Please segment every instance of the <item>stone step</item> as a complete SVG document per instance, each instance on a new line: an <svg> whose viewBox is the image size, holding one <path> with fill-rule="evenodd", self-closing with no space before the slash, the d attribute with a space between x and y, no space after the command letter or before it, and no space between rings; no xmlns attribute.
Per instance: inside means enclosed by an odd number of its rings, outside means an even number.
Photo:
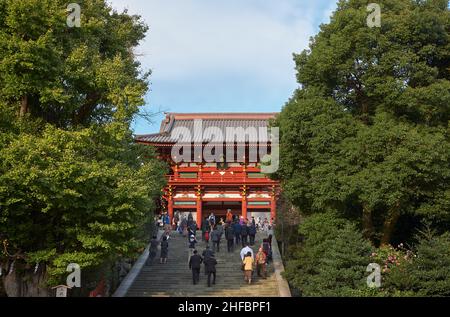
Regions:
<svg viewBox="0 0 450 317"><path fill-rule="evenodd" d="M251 285L245 283L241 269L241 262L239 254L241 247L236 247L233 252L227 252L226 245L226 241L222 241L221 246L221 252L216 252L215 255L218 262L217 269L216 285L212 285L212 287L207 287L207 278L205 274L203 264L200 275L200 282L196 285L192 285L192 273L188 266L189 251L187 239L173 234L169 240L169 247L168 260L166 264L159 264L159 250L155 261L149 266L144 266L131 287L128 291L127 296L139 297L143 296L147 297L154 296L158 297L179 296L241 297L257 296L272 297L279 296L278 291L278 286L273 274L273 267L269 265L267 269L268 273L268 279L257 278L256 271ZM258 247L261 243L263 236L258 234L255 244L252 248L256 252ZM197 244L197 250L202 253L206 245L203 241ZM199 234L197 238L199 242L201 238Z"/></svg>

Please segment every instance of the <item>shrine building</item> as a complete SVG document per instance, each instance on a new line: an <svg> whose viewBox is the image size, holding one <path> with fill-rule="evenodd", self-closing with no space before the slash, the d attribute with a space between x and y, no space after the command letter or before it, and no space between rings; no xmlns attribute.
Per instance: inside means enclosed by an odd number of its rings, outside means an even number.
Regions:
<svg viewBox="0 0 450 317"><path fill-rule="evenodd" d="M155 146L160 157L170 165L170 173L166 176L168 182L163 195L161 208L169 213L171 220L175 211L185 214L191 213L199 226L202 219L213 212L216 216L225 218L228 208L235 215L250 219L252 217L271 220L276 218L276 202L280 184L262 172L261 162L266 154L272 153L272 138L270 137L269 120L274 118L278 113L167 113L161 124L159 133L134 136L137 143Z"/></svg>

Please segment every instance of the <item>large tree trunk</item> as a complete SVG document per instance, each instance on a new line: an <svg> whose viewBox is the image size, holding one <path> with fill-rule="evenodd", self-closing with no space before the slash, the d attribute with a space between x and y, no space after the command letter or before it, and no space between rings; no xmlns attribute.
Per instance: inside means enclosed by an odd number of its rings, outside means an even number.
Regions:
<svg viewBox="0 0 450 317"><path fill-rule="evenodd" d="M101 97L100 93L96 92L92 92L87 94L86 99L83 105L78 110L74 115L73 122L74 125L80 125L85 124L92 112L95 108Z"/></svg>
<svg viewBox="0 0 450 317"><path fill-rule="evenodd" d="M29 106L28 97L27 95L23 95L21 99L21 103L19 115L21 117L25 116L29 111Z"/></svg>
<svg viewBox="0 0 450 317"><path fill-rule="evenodd" d="M12 272L4 272L1 282L3 283L3 287L5 292L8 297L50 297L50 291L46 285L47 275L44 267L43 269L39 269L35 274L33 271L22 271L18 272L15 268Z"/></svg>
<svg viewBox="0 0 450 317"><path fill-rule="evenodd" d="M3 282L0 278L0 298L2 297L6 297L7 295L3 285Z"/></svg>
<svg viewBox="0 0 450 317"><path fill-rule="evenodd" d="M386 245L390 244L391 239L395 229L397 223L400 216L400 208L399 204L396 204L395 206L391 208L384 222L383 227L383 234L381 240L381 245Z"/></svg>
<svg viewBox="0 0 450 317"><path fill-rule="evenodd" d="M363 205L362 219L363 233L364 237L368 239L373 243L374 233L374 229L371 210L364 204Z"/></svg>

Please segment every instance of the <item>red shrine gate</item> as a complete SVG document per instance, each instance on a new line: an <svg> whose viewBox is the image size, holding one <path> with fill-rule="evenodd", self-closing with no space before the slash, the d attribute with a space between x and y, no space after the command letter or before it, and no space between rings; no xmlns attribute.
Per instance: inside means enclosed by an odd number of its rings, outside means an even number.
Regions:
<svg viewBox="0 0 450 317"><path fill-rule="evenodd" d="M251 155L249 151L259 146L258 142L234 142L230 143L235 149L239 146L244 147L244 154L240 162L223 160L218 163L209 163L202 160L196 163L194 158L189 162L174 162L176 158L172 153L172 148L176 142L172 135L175 129L180 128L193 132L193 141L186 146L191 147L191 152L196 154L196 146L202 151L210 145L202 132L200 138L194 130L194 120L201 120L203 132L213 127L225 132L228 127L242 128L240 131L250 131L250 128L267 128L268 120L274 117L276 113L217 113L189 114L169 113L161 125L160 133L136 136L136 142L155 146L158 150L161 159L167 160L171 167L171 172L167 175L168 184L164 191L163 198L165 202L163 208L167 210L172 220L174 212L191 213L200 225L202 218L213 212L217 216L225 218L226 210L231 209L233 215L241 215L245 218L258 217L270 219L276 219L276 204L279 185L277 181L272 180L262 173L259 163L260 157L252 162L248 159ZM226 147L231 145L228 141Z"/></svg>

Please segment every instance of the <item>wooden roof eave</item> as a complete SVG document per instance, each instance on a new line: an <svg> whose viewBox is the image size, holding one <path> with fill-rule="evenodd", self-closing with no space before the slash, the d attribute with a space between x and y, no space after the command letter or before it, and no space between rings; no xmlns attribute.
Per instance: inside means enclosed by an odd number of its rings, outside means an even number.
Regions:
<svg viewBox="0 0 450 317"><path fill-rule="evenodd" d="M260 145L260 144L259 142L255 143L247 143L249 142L244 143L238 142L240 143L234 142L232 143L201 143L203 144L195 143L180 143L177 145L186 146L211 146L209 147L218 146L235 146L239 145L250 146L256 146ZM140 140L136 140L136 143L147 145L149 145L159 147L171 147L175 145L176 144L172 142L170 143L161 143L145 141ZM271 142L264 143L264 141L261 145L266 145L269 147L271 146Z"/></svg>

